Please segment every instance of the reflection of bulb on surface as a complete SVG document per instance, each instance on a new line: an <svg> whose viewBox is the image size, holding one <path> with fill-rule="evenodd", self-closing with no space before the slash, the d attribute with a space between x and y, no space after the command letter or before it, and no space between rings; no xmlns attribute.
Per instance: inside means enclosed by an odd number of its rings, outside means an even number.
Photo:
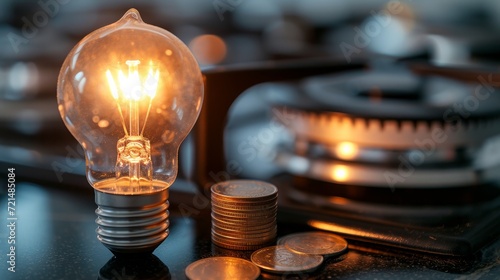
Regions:
<svg viewBox="0 0 500 280"><path fill-rule="evenodd" d="M58 85L58 101L60 114L67 127L84 148L87 165L86 177L96 191L98 239L115 253L143 252L153 250L168 236L168 188L175 180L177 173L177 160L179 146L193 126L201 109L203 94L202 78L198 65L186 46L175 36L163 29L144 23L135 9L131 9L118 21L93 32L77 44L67 57L61 69Z"/></svg>

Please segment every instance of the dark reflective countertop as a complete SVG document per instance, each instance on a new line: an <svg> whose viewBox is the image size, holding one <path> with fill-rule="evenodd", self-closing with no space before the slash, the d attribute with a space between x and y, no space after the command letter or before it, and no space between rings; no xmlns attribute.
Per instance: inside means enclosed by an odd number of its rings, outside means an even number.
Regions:
<svg viewBox="0 0 500 280"><path fill-rule="evenodd" d="M95 211L94 197L92 188L51 187L42 184L23 182L18 179L16 186L16 230L15 273L8 271L7 255L9 251L8 236L8 221L6 185L2 182L0 215L4 225L0 227L0 249L2 261L0 279L185 279L184 269L192 262L202 258L213 256L235 256L249 259L251 252L226 250L212 245L210 241L210 206L202 195L195 196L191 193L172 190L169 198L171 215L170 236L155 251L153 256L136 259L116 259L96 238ZM438 279L498 279L500 275L500 241L490 245L475 256L468 258L448 258L419 254L350 241L349 250L346 254L335 259L329 259L315 272L298 275L277 276L270 274L262 274L262 279ZM303 225L278 222L279 236L294 232L312 230ZM0 179L6 182L7 178L3 173Z"/></svg>

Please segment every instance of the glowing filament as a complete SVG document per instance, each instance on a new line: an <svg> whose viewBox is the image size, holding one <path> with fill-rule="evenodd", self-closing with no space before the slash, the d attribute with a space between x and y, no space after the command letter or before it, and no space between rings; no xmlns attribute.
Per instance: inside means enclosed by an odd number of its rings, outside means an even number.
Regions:
<svg viewBox="0 0 500 280"><path fill-rule="evenodd" d="M117 84L109 68L106 72L106 75L108 82L111 95L116 102L126 136L142 136L144 131L149 114L151 109L152 101L155 97L157 92L159 77L159 69L154 70L151 65L147 76L145 79L141 79L139 72L140 60L128 60L125 62L128 67L128 72L126 75L122 70L118 70L117 75ZM144 99L149 99L148 106L144 120L143 119L142 129L139 130L140 124L139 114L140 106ZM128 116L129 121L128 130L127 128L121 105L122 102L128 102L129 109Z"/></svg>
<svg viewBox="0 0 500 280"><path fill-rule="evenodd" d="M128 73L126 74L120 69L117 73L117 84L110 70L105 71L108 82L111 95L115 101L121 118L121 122L126 136L118 140L117 147L117 160L115 170L117 182L116 185L123 193L135 193L142 187L151 187L152 179L152 163L151 158L150 143L148 139L142 136L150 113L152 102L156 95L159 78L159 70L154 71L151 65L146 77L142 79L139 70L140 60L128 60L125 62L128 67ZM141 109L145 108L145 102L148 102L147 109L141 125ZM128 122L128 127L126 124L122 105L129 108L127 112Z"/></svg>

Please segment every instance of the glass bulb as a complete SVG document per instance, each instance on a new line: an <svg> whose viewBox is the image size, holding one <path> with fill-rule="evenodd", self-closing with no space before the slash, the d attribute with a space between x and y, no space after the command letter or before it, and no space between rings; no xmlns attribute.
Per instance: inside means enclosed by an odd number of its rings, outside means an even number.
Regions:
<svg viewBox="0 0 500 280"><path fill-rule="evenodd" d="M121 19L114 23L90 33L73 48L62 65L58 82L58 108L64 122L69 130L82 146L85 151L87 169L86 177L97 193L127 197L152 194L165 190L174 182L177 174L177 162L179 146L192 128L200 112L203 98L203 85L201 73L196 61L185 44L166 30L144 23L136 9L129 9Z"/></svg>

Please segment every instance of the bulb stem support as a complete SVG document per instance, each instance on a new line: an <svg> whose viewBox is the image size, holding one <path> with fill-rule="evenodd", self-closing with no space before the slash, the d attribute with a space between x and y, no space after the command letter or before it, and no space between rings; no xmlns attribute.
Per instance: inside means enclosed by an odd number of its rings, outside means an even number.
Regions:
<svg viewBox="0 0 500 280"><path fill-rule="evenodd" d="M95 211L97 215L96 223L98 226L96 230L98 240L111 251L115 255L152 253L169 235L169 213L168 209L169 205L168 198L169 194L168 189L155 192L135 195L105 193L95 189L95 201L98 207Z"/></svg>

